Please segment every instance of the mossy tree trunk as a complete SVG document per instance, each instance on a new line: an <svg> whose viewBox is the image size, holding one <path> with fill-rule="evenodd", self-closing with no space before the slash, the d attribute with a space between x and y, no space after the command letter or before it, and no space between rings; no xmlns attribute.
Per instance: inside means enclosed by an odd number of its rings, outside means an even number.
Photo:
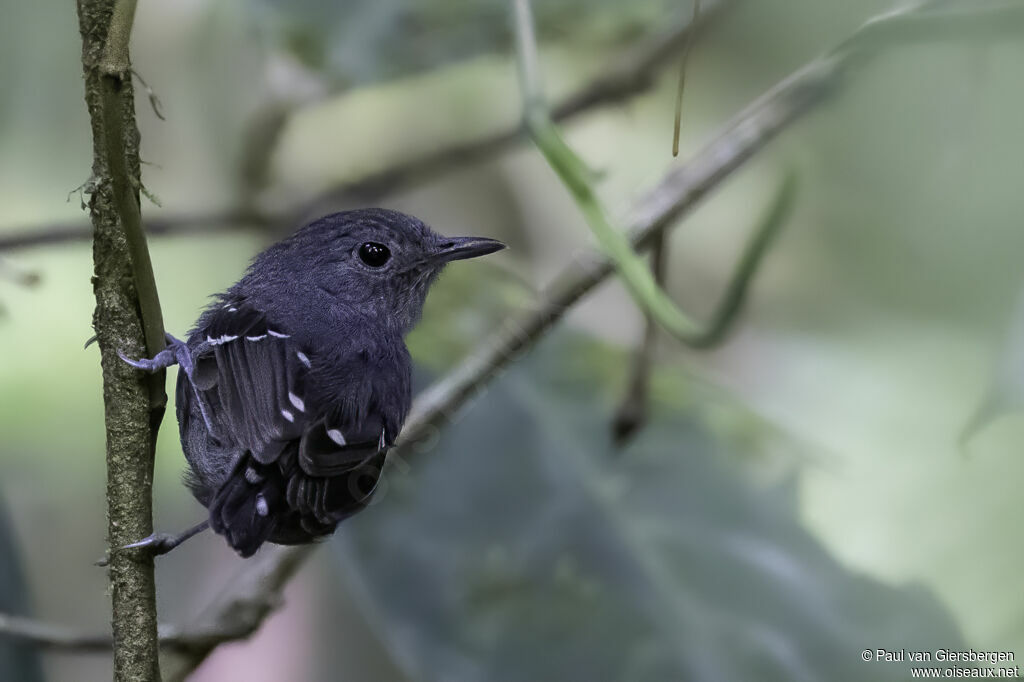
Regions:
<svg viewBox="0 0 1024 682"><path fill-rule="evenodd" d="M128 46L135 6L134 0L78 0L86 99L94 143L92 176L86 186L94 235L94 289L96 304L93 321L101 353L106 439L108 525L115 680L157 680L159 676L153 556L143 552L116 549L152 533L151 495L155 438L165 409L164 372L148 375L135 371L118 358L118 350L134 357L151 356L164 347L162 318L141 221L139 196L140 190L139 134L136 125Z"/></svg>

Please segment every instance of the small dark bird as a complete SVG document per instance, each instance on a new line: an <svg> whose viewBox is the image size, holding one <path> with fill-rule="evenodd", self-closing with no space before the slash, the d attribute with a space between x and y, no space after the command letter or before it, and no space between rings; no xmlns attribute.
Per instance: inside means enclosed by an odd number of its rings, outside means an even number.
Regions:
<svg viewBox="0 0 1024 682"><path fill-rule="evenodd" d="M214 298L184 342L168 336L168 347L149 360L123 359L136 368L153 371L179 363L176 402L182 448L190 466L185 482L209 512L208 520L177 536L157 534L131 545L162 553L209 526L243 556L252 556L264 542L301 545L333 533L338 523L366 506L378 482L387 453L400 432L411 403L411 361L403 338L419 320L428 289L447 262L490 254L505 247L501 242L488 238L440 236L416 218L390 210L374 209L335 213L314 221L255 257L243 279Z"/></svg>

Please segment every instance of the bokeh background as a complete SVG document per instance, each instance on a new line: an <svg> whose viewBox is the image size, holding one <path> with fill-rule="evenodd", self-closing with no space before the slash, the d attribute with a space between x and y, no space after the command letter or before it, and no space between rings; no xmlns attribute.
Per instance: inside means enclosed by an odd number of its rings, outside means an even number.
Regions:
<svg viewBox="0 0 1024 682"><path fill-rule="evenodd" d="M693 353L663 339L652 385L652 423L622 450L607 435L643 320L617 282L607 283L457 417L434 448L390 472L377 504L345 524L291 582L284 606L251 641L222 647L195 673L195 680L867 680L908 678L908 665L861 662L863 648L1007 650L1024 656L1024 591L1020 591L1021 380L1018 300L1021 284L1022 74L1024 43L975 41L888 49L855 75L836 98L798 122L717 190L672 234L669 287L680 304L698 316L709 312L784 169L800 175L796 209L758 278L739 328L719 350ZM232 283L259 249L296 224L276 219L225 228L214 216L243 209L279 218L331 187L514 124L520 108L504 0L180 1L140 2L132 46L134 66L159 97L165 121L157 118L141 87L137 101L146 187L161 204L144 203L144 218L209 215L208 228L149 240L167 327L184 335L209 295ZM91 333L91 250L86 240L0 252L0 607L98 633L109 623L105 573L91 564L105 550L103 427L98 352L81 348ZM411 344L424 386L535 295L591 239L569 196L537 152L524 142L490 158L437 173L396 191L340 199L337 208L375 203L416 214L444 233L498 236L512 247L487 263L457 264L439 282ZM87 222L75 189L88 179L91 157L75 12L70 3L0 1L0 236ZM782 78L890 6L889 0L736 0L702 30L689 65L681 159L695 153L730 116ZM645 94L585 113L567 125L568 140L601 175L601 198L618 216L671 166L670 143L676 71L673 66ZM545 81L552 97L571 92L648 36L689 16L688 1L545 0L537 3ZM242 562L217 538L206 534L157 562L161 622L185 622L231 581ZM178 481L184 464L172 419L161 430L155 490L156 527L173 530L201 519L201 510ZM0 640L2 679L101 680L111 675L105 656L45 652L37 658ZM979 428L962 443L971 416L987 403Z"/></svg>

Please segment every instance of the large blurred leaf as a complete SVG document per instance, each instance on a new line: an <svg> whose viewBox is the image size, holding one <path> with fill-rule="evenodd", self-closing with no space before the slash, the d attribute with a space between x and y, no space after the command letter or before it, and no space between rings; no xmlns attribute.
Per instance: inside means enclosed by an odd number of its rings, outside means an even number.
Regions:
<svg viewBox="0 0 1024 682"><path fill-rule="evenodd" d="M311 66L321 67L348 82L369 82L427 69L447 62L505 49L511 40L507 0L351 0L347 2L263 0L263 23L281 42ZM666 19L685 16L690 4L660 0L638 0L626 3L616 0L547 0L536 3L535 9L542 36L571 36L612 41Z"/></svg>
<svg viewBox="0 0 1024 682"><path fill-rule="evenodd" d="M998 356L991 381L984 395L965 425L960 438L962 446L967 446L973 437L986 428L999 417L1024 410L1024 293L1019 298L1016 309L1010 321L1003 348Z"/></svg>
<svg viewBox="0 0 1024 682"><path fill-rule="evenodd" d="M878 680L908 677L907 667L861 662L862 649L955 647L960 639L954 624L930 596L918 588L893 589L846 571L797 522L785 487L757 488L744 481L737 459L727 457L695 419L683 414L659 414L626 454L616 458L607 444L607 394L577 360L592 352L589 341L565 337L548 341L505 376L445 432L436 447L395 467L372 510L344 525L334 544L348 578L364 590L366 607L381 636L410 674L424 680L787 680Z"/></svg>
<svg viewBox="0 0 1024 682"><path fill-rule="evenodd" d="M26 611L26 585L19 561L20 553L17 546L2 499L0 499L0 613L21 615ZM24 682L33 682L43 680L38 651L0 636L0 680Z"/></svg>

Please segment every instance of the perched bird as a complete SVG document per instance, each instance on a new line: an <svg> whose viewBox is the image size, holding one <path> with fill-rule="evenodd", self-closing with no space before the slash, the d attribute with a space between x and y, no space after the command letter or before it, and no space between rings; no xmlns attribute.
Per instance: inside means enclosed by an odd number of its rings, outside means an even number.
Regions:
<svg viewBox="0 0 1024 682"><path fill-rule="evenodd" d="M372 209L335 213L316 220L256 256L242 280L214 298L184 342L168 336L168 347L149 360L121 358L136 368L151 371L179 364L176 401L182 448L190 466L185 482L209 512L207 520L177 536L158 533L128 547L147 547L161 554L209 526L243 556L251 556L264 542L300 545L332 533L340 521L366 507L378 481L388 449L394 444L411 404L411 361L403 338L419 320L428 288L447 262L490 254L505 247L500 241L478 237L444 238L416 218L390 210Z"/></svg>

